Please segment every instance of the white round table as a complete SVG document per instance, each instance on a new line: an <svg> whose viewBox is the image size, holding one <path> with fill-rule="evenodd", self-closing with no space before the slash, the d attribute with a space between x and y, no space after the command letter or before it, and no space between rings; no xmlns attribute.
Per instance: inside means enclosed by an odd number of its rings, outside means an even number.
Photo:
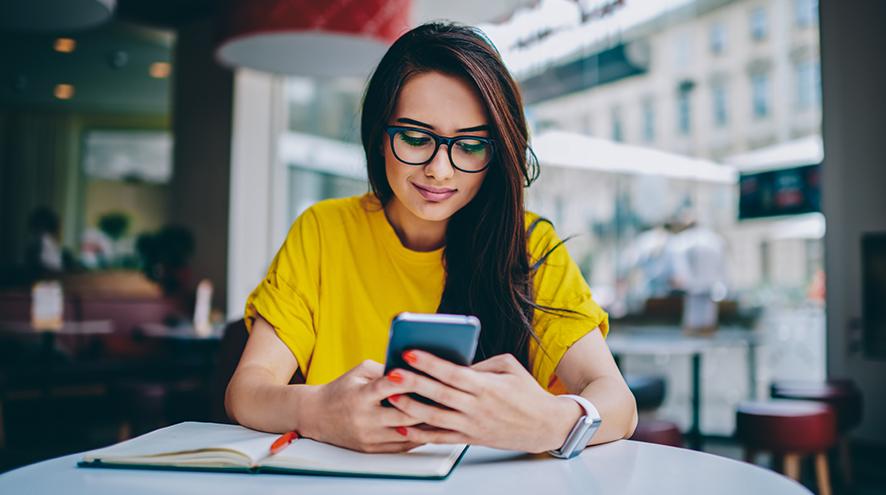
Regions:
<svg viewBox="0 0 886 495"><path fill-rule="evenodd" d="M0 475L0 493L81 494L97 495L110 494L140 495L177 494L231 494L292 495L361 493L382 495L423 493L465 495L474 493L507 494L511 495L618 494L692 495L697 494L812 495L805 487L783 476L756 466L700 452L625 440L589 448L579 457L565 461L542 455L536 456L473 446L447 480L441 481L423 481L263 474L248 474L76 468L80 453L23 467Z"/></svg>

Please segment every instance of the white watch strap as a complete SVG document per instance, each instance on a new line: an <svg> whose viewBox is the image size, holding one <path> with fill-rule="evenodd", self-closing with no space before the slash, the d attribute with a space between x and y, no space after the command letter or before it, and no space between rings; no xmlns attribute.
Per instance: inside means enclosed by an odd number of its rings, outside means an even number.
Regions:
<svg viewBox="0 0 886 495"><path fill-rule="evenodd" d="M594 405L590 401L583 397L579 395L568 394L564 394L559 396L569 398L576 401L585 411L585 415L592 419L602 419L598 411Z"/></svg>

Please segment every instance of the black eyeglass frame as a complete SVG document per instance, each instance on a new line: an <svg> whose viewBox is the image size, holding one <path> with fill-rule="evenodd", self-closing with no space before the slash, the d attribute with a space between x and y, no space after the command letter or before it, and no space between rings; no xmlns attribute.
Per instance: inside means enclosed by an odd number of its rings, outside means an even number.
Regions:
<svg viewBox="0 0 886 495"><path fill-rule="evenodd" d="M465 173L480 173L487 169L493 160L495 152L495 140L487 137L463 135L465 136L446 137L438 135L429 130L414 127L402 126L386 126L385 131L389 137L391 149L395 157L400 161L405 164L413 166L421 166L430 163L436 156L442 143L447 145L447 154L451 165L456 169ZM430 137L434 140L435 144L434 150L429 159L422 162L409 162L404 160L397 155L394 140L395 135L402 131L412 131L422 133ZM464 140L473 140L480 141L487 144L490 148L489 158L486 164L480 170L465 170L456 165L452 156L452 146L457 142Z"/></svg>

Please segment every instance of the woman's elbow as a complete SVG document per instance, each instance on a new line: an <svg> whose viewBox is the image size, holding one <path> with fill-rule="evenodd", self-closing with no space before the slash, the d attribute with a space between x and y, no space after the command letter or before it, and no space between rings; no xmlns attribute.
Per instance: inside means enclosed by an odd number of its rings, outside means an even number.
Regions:
<svg viewBox="0 0 886 495"><path fill-rule="evenodd" d="M638 422L638 411L635 397L626 384L625 386L626 393L625 402L625 409L628 413L629 421L625 432L623 438L630 438L636 429Z"/></svg>
<svg viewBox="0 0 886 495"><path fill-rule="evenodd" d="M224 407L227 417L232 421L239 424L240 422L238 415L238 405L236 385L234 377L232 377L227 386L224 397Z"/></svg>

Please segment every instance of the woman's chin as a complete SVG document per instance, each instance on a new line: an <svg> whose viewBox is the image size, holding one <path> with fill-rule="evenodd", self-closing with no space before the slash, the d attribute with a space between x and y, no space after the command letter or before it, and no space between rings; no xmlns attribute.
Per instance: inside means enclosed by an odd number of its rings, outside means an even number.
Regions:
<svg viewBox="0 0 886 495"><path fill-rule="evenodd" d="M446 201L440 202L432 202L426 201L422 198L418 198L418 200L412 201L409 210L418 218L425 221L434 222L438 222L447 220L458 210Z"/></svg>

